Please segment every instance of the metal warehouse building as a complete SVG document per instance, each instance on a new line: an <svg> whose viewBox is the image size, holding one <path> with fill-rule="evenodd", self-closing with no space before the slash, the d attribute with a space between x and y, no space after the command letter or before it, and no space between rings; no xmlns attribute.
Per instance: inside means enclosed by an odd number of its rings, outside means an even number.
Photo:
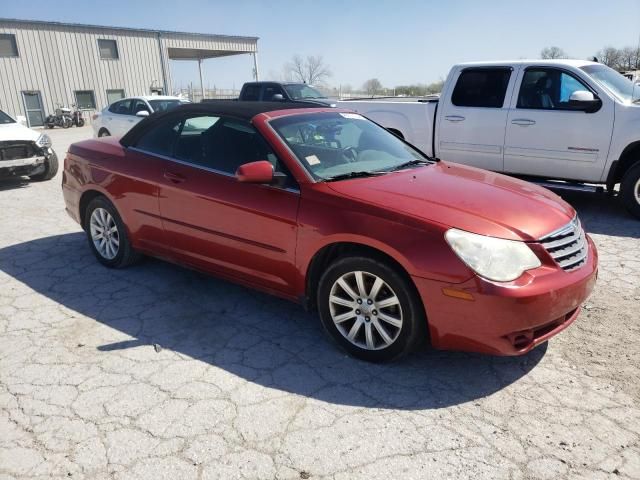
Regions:
<svg viewBox="0 0 640 480"><path fill-rule="evenodd" d="M30 126L41 126L46 115L53 112L57 104L68 105L76 104L82 110L98 110L124 96L159 94L172 94L170 60L196 60L200 67L200 81L202 86L202 63L205 59L238 54L252 54L254 62L254 77L258 77L257 54L257 37L249 37L191 33L8 19L0 19L0 108L13 116L25 115Z"/></svg>

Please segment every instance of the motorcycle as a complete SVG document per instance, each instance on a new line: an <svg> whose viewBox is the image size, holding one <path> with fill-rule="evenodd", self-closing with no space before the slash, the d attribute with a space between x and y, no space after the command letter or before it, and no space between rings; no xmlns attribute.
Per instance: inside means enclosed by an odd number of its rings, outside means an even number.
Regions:
<svg viewBox="0 0 640 480"><path fill-rule="evenodd" d="M73 125L73 121L70 108L58 105L56 109L54 114L49 115L45 120L45 126L50 129L55 128L53 127L58 126L66 129Z"/></svg>
<svg viewBox="0 0 640 480"><path fill-rule="evenodd" d="M83 114L81 110L77 109L77 107L75 104L72 106L76 107L71 116L73 125L77 127L82 127L85 125L85 121L83 117Z"/></svg>

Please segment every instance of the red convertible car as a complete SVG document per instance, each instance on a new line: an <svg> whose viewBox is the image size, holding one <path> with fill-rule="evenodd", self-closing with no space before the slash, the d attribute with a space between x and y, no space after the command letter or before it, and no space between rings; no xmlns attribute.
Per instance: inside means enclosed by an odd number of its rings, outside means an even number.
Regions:
<svg viewBox="0 0 640 480"><path fill-rule="evenodd" d="M144 254L160 257L298 302L318 310L324 328L339 345L354 356L371 361L391 361L427 340L435 347L507 355L522 355L573 323L594 285L597 272L597 250L583 229L574 209L554 194L535 185L490 172L429 158L406 142L358 114L334 108L309 108L296 104L222 101L212 103L187 105L144 119L121 139L93 139L72 145L64 164L63 189L67 211L85 229L90 247L102 265L118 268L128 266Z"/></svg>

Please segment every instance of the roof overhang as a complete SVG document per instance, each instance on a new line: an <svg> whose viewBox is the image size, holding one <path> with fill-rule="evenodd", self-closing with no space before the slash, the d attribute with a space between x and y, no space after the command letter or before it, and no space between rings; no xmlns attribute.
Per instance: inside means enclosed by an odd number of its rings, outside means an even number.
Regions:
<svg viewBox="0 0 640 480"><path fill-rule="evenodd" d="M168 47L168 57L172 60L196 60L221 57L251 53L250 51L242 51L222 50L206 49L184 48Z"/></svg>

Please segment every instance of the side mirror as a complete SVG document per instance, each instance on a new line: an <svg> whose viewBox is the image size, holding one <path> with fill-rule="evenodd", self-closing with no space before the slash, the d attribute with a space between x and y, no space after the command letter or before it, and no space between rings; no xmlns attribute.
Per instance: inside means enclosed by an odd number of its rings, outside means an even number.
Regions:
<svg viewBox="0 0 640 480"><path fill-rule="evenodd" d="M592 113L598 111L602 105L602 101L591 92L587 91L581 91L579 90L572 93L569 99L568 104L570 108L574 110L583 111L587 113Z"/></svg>
<svg viewBox="0 0 640 480"><path fill-rule="evenodd" d="M17 123L24 126L27 126L27 120L25 116L19 115L15 117L17 118L16 119Z"/></svg>
<svg viewBox="0 0 640 480"><path fill-rule="evenodd" d="M274 176L274 169L271 163L265 160L261 160L244 164L238 167L235 176L238 182L264 184L269 184L273 182Z"/></svg>
<svg viewBox="0 0 640 480"><path fill-rule="evenodd" d="M137 112L136 112L135 116L140 117L147 117L149 116L149 112L145 110L141 110Z"/></svg>
<svg viewBox="0 0 640 480"><path fill-rule="evenodd" d="M281 94L274 94L272 97L272 101L284 101L284 96Z"/></svg>

